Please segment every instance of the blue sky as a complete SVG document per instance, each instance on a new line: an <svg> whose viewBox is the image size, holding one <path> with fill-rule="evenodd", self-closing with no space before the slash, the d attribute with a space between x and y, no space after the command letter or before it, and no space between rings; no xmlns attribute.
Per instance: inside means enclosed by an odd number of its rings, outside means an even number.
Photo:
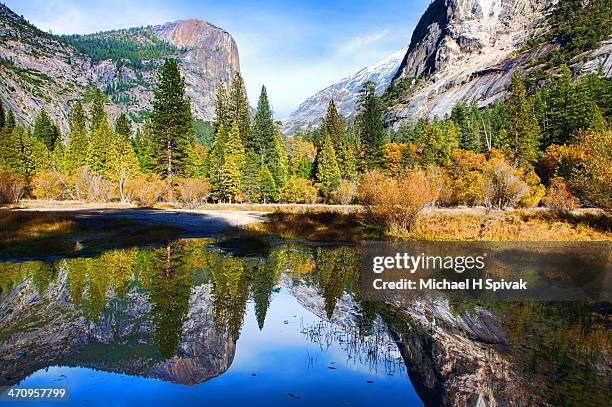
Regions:
<svg viewBox="0 0 612 407"><path fill-rule="evenodd" d="M260 2L240 0L199 1L195 0L99 0L95 1L73 0L3 0L7 6L40 28L58 33L88 33L111 29L162 23L179 19L198 18L214 24L230 32L238 44L242 70L251 102L255 106L262 83L266 85L276 118L285 118L305 99L319 90L408 45L412 31L430 0L393 0L313 1L293 2L289 0Z"/></svg>

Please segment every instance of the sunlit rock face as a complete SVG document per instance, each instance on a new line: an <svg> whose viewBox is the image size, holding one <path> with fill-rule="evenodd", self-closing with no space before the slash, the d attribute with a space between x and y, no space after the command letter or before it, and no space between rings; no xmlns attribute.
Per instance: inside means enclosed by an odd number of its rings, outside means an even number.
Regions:
<svg viewBox="0 0 612 407"><path fill-rule="evenodd" d="M32 124L39 111L43 109L67 132L72 103L83 96L83 92L89 84L94 84L109 94L111 103L106 107L112 120L122 111L128 112L139 126L145 112L151 110L151 101L158 68L164 62L162 58L151 60L142 60L136 65L109 59L96 62L56 36L39 30L5 6L0 3L0 57L6 62L0 65L0 97L5 105L14 111L18 122ZM128 38L144 45L149 44L152 36L166 41L177 49L168 56L176 58L185 79L186 94L191 99L192 109L196 118L209 121L214 117L214 93L219 81L229 82L240 69L238 48L231 35L222 29L201 20L191 19L146 28L118 30L99 34L111 38Z"/></svg>
<svg viewBox="0 0 612 407"><path fill-rule="evenodd" d="M408 50L393 81L405 80L413 83L410 95L391 106L384 118L386 125L397 129L403 122L417 118L427 118L442 117L449 112L456 103L476 99L480 107L489 105L505 98L515 68L526 70L529 62L549 50L548 43L527 52L519 52L527 40L546 29L545 20L558 0L434 0L423 15L413 33ZM580 58L580 66L575 66L578 70L593 71L602 63L608 76L611 70L610 43L605 41L601 47Z"/></svg>
<svg viewBox="0 0 612 407"><path fill-rule="evenodd" d="M134 289L128 292L120 299L109 289L109 299L97 320L87 319L81 308L73 305L68 287L67 274L64 268L42 294L38 293L31 278L25 280L3 299L0 308L0 385L12 385L37 370L54 365L60 365L87 367L113 372L157 378L175 383L194 385L219 375L226 371L232 363L235 352L235 343L227 329L217 329L214 322L211 284L203 284L193 288L189 300L189 309L177 335L179 339L173 357L167 359L159 353L154 324L151 313L152 307L149 296L140 289Z"/></svg>

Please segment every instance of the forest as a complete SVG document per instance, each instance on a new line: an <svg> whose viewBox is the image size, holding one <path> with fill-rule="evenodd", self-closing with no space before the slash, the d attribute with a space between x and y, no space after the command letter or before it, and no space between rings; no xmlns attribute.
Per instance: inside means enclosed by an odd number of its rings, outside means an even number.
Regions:
<svg viewBox="0 0 612 407"><path fill-rule="evenodd" d="M385 129L382 119L385 96L376 96L373 83L366 83L360 93L356 120L349 121L339 115L332 99L319 127L284 137L274 117L264 85L253 116L242 77L237 72L231 84L220 83L216 92L216 117L209 130L213 137L196 141L196 127L177 62L168 58L158 72L150 118L138 129L123 112L111 123L105 109L109 97L95 87L86 103L77 100L72 107L69 134L64 135L43 110L30 128L17 123L12 111L0 111L3 143L0 147L0 196L5 204L26 197L35 199L133 202L146 207L162 201L194 208L206 202L250 203L362 204L373 222L388 229L411 229L417 213L426 206L481 206L499 208L546 206L559 213L570 211L580 206L611 209L612 136L610 130L612 82L600 72L578 76L566 66L546 84L529 92L523 77L516 71L506 101L480 109L475 101L457 104L447 116L404 124L397 130Z"/></svg>

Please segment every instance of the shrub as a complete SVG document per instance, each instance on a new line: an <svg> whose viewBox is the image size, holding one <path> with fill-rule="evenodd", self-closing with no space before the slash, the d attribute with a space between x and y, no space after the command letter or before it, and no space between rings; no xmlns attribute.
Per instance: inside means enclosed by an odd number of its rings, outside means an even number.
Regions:
<svg viewBox="0 0 612 407"><path fill-rule="evenodd" d="M527 183L528 189L519 201L519 206L527 208L534 207L538 206L538 205L546 193L546 189L540 182L540 177L533 171L529 171L524 178L524 181Z"/></svg>
<svg viewBox="0 0 612 407"><path fill-rule="evenodd" d="M335 197L338 203L342 205L347 205L351 204L355 197L356 193L357 186L355 181L343 179L340 183L335 193Z"/></svg>
<svg viewBox="0 0 612 407"><path fill-rule="evenodd" d="M311 180L300 178L291 178L280 191L280 199L282 202L293 203L303 203L312 204L317 202L318 196L318 191Z"/></svg>
<svg viewBox="0 0 612 407"><path fill-rule="evenodd" d="M360 179L357 191L358 200L364 205L367 220L383 228L390 234L399 234L413 230L419 213L425 206L433 203L437 198L436 186L420 171L408 171L395 178L390 177L378 172L365 173Z"/></svg>
<svg viewBox="0 0 612 407"><path fill-rule="evenodd" d="M578 203L567 187L565 180L561 177L558 177L551 179L550 184L547 190L546 196L544 199L544 204L552 211L558 214L570 212L578 207Z"/></svg>
<svg viewBox="0 0 612 407"><path fill-rule="evenodd" d="M514 206L529 189L528 185L520 179L520 172L507 163L505 160L496 158L489 161L485 166L483 173L485 178L484 191L484 203L486 207L504 209Z"/></svg>
<svg viewBox="0 0 612 407"><path fill-rule="evenodd" d="M130 179L126 185L126 193L130 201L135 201L140 206L149 207L160 200L167 188L166 183L154 174L153 176L141 176Z"/></svg>
<svg viewBox="0 0 612 407"><path fill-rule="evenodd" d="M8 172L4 171L0 171L0 203L14 203L21 199L25 191L23 182Z"/></svg>
<svg viewBox="0 0 612 407"><path fill-rule="evenodd" d="M176 188L181 199L187 208L194 208L200 205L206 201L210 195L211 191L211 184L207 179L201 178L186 178L176 180Z"/></svg>
<svg viewBox="0 0 612 407"><path fill-rule="evenodd" d="M33 180L33 185L34 187L32 193L38 199L52 199L50 200L61 198L66 194L69 187L69 179L63 174L55 170L40 171Z"/></svg>
<svg viewBox="0 0 612 407"><path fill-rule="evenodd" d="M84 166L77 169L74 176L73 181L75 198L82 200L100 202L107 202L113 199L114 195L114 188L113 183L103 178L101 175L89 170L88 166Z"/></svg>
<svg viewBox="0 0 612 407"><path fill-rule="evenodd" d="M573 191L584 205L595 206L608 209L612 209L612 130L600 132L589 131L578 134L577 139L576 147L583 155L583 162L575 167L570 178L569 184Z"/></svg>

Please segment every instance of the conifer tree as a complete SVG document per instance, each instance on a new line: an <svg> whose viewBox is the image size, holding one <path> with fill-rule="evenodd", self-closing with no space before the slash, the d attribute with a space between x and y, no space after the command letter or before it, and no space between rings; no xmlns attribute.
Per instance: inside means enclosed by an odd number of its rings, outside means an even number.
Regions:
<svg viewBox="0 0 612 407"><path fill-rule="evenodd" d="M223 160L220 177L220 184L222 192L222 199L228 199L230 202L242 192L242 173L245 163L245 152L240 137L238 124L235 121L227 137L227 142L224 149Z"/></svg>
<svg viewBox="0 0 612 407"><path fill-rule="evenodd" d="M265 86L263 85L259 99L253 127L253 133L249 140L246 147L254 150L260 156L262 163L264 163L266 154L274 147L274 141L275 131L271 107L270 107Z"/></svg>
<svg viewBox="0 0 612 407"><path fill-rule="evenodd" d="M207 165L209 173L208 176L210 182L212 186L212 194L214 199L222 199L221 192L221 170L224 162L225 154L225 149L228 138L228 131L225 125L221 121L214 138L213 143L209 152Z"/></svg>
<svg viewBox="0 0 612 407"><path fill-rule="evenodd" d="M93 132L88 146L87 159L87 164L91 170L98 174L103 175L107 174L109 170L110 144L115 136L107 120L105 118L97 127Z"/></svg>
<svg viewBox="0 0 612 407"><path fill-rule="evenodd" d="M65 154L66 158L67 169L71 171L86 164L88 159L89 139L86 127L86 119L81 102L77 101L74 106L71 117L70 126L70 136Z"/></svg>
<svg viewBox="0 0 612 407"><path fill-rule="evenodd" d="M259 174L259 190L261 198L264 204L275 201L278 196L278 190L271 172L266 164L264 164L260 167Z"/></svg>
<svg viewBox="0 0 612 407"><path fill-rule="evenodd" d="M259 202L261 198L259 184L259 172L261 165L261 160L257 153L254 150L250 149L246 151L245 166L243 172L243 187L246 198L248 202Z"/></svg>
<svg viewBox="0 0 612 407"><path fill-rule="evenodd" d="M17 131L13 130L7 133L5 127L5 136L2 143L0 145L0 168L14 174L20 174L21 135L21 130Z"/></svg>
<svg viewBox="0 0 612 407"><path fill-rule="evenodd" d="M282 188L285 184L288 178L288 159L282 136L280 131L275 131L273 145L267 156L268 167L270 170L275 180L275 183L278 189Z"/></svg>
<svg viewBox="0 0 612 407"><path fill-rule="evenodd" d="M53 124L47 113L43 110L41 110L35 120L33 132L33 136L38 139L44 142L49 150L53 150L57 139L59 138L59 128Z"/></svg>
<svg viewBox="0 0 612 407"><path fill-rule="evenodd" d="M13 111L9 109L8 113L7 113L5 122L4 126L4 130L5 134L10 134L15 127L16 126L16 122L15 117Z"/></svg>
<svg viewBox="0 0 612 407"><path fill-rule="evenodd" d="M231 88L229 106L230 111L229 116L230 122L235 122L238 124L239 132L243 145L246 145L249 140L250 132L250 123L251 117L250 112L250 108L247 96L246 89L243 79L240 73L236 72L234 76Z"/></svg>
<svg viewBox="0 0 612 407"><path fill-rule="evenodd" d="M195 142L195 136L190 101L185 95L185 86L176 59L167 59L158 72L157 83L154 93L152 120L152 126L154 142L153 147L153 164L155 171L168 180L168 199L173 200L171 179L175 176L184 174L188 161L188 154Z"/></svg>
<svg viewBox="0 0 612 407"><path fill-rule="evenodd" d="M114 129L116 134L121 136L128 140L130 139L132 132L131 122L125 112L121 112L115 121Z"/></svg>
<svg viewBox="0 0 612 407"><path fill-rule="evenodd" d="M325 133L316 158L316 175L320 188L328 199L338 186L341 179L341 174L336 157L332 142L329 134Z"/></svg>
<svg viewBox="0 0 612 407"><path fill-rule="evenodd" d="M510 94L507 101L507 131L509 142L514 154L517 164L525 168L530 168L537 159L540 145L541 135L537 120L533 112L533 105L528 97L524 83L520 73L515 72L510 89Z"/></svg>
<svg viewBox="0 0 612 407"><path fill-rule="evenodd" d="M375 87L373 82L369 81L364 84L359 96L358 103L359 112L356 119L356 124L362 145L365 152L364 163L366 168L372 169L382 166L384 161L384 145L387 140L382 119L382 110L380 100L375 93Z"/></svg>
<svg viewBox="0 0 612 407"><path fill-rule="evenodd" d="M229 97L226 85L222 80L218 85L216 89L215 98L215 119L213 125L213 134L216 135L221 125L225 126L226 130L231 126L229 107Z"/></svg>
<svg viewBox="0 0 612 407"><path fill-rule="evenodd" d="M138 159L140 171L146 173L152 171L153 143L154 145L152 125L151 120L147 120L143 126L142 130L138 129L132 143L137 159Z"/></svg>
<svg viewBox="0 0 612 407"><path fill-rule="evenodd" d="M329 134L333 145L340 170L343 178L350 179L357 177L357 165L354 145L349 140L345 124L338 113L333 99L331 99L328 105L327 113L323 123L323 131Z"/></svg>
<svg viewBox="0 0 612 407"><path fill-rule="evenodd" d="M92 134L103 122L107 121L107 115L104 108L107 100L106 96L100 89L96 87L93 94L92 105L89 112L90 118L90 133Z"/></svg>

